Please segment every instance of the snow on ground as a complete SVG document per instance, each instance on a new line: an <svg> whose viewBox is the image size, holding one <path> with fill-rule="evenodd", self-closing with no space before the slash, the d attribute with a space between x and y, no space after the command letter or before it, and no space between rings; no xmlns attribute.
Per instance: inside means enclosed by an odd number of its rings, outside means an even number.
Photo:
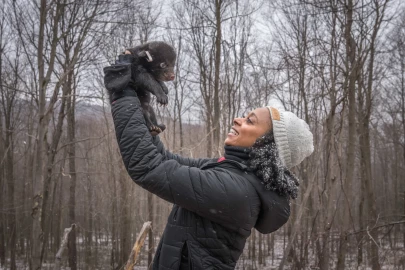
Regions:
<svg viewBox="0 0 405 270"><path fill-rule="evenodd" d="M245 251L242 255L236 267L236 270L249 270L253 269L268 270L272 270L277 269L284 255L284 244L281 237L275 240L274 256L267 256L266 261L265 265L259 265L257 261L253 262L247 258L248 254L248 242L245 247ZM398 243L395 247L390 248L388 241L384 241L382 244L380 241L380 262L383 270L405 270L405 250L402 243ZM96 246L91 247L94 255L97 254L97 257L92 257L92 265L87 269L101 269L112 269L110 264L111 252L111 242L102 241ZM346 261L346 269L371 270L371 268L363 266L357 269L356 265L357 259L357 254L350 253ZM84 248L82 245L78 245L78 269L86 269L84 261ZM138 266L134 269L141 270L147 270L147 257L144 251L141 255L141 266ZM17 270L28 270L28 265L26 260L22 258L18 258L17 263ZM306 269L315 270L320 269L311 263L311 259L314 263L316 254L311 249L309 252L310 262ZM50 255L48 261L44 262L42 270L53 270L54 265L52 255ZM335 269L337 251L330 255L335 257L330 260L330 269ZM62 270L69 270L67 263L66 252L63 262ZM286 270L291 269L291 264L287 263L285 267ZM0 270L7 270L9 267L0 266ZM363 261L367 261L367 255L365 252ZM258 246L256 249L256 259L258 255ZM144 246L143 251L148 247ZM9 261L5 264L9 266ZM158 240L154 241L157 245ZM77 240L80 244L80 239ZM264 252L267 255L267 251Z"/></svg>

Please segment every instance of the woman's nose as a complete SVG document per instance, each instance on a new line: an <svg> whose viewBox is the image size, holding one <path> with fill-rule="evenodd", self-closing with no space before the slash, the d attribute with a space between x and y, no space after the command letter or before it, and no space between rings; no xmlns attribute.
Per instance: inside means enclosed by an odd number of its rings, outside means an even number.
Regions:
<svg viewBox="0 0 405 270"><path fill-rule="evenodd" d="M235 118L233 121L233 122L235 125L239 125L240 127L242 119L240 118Z"/></svg>

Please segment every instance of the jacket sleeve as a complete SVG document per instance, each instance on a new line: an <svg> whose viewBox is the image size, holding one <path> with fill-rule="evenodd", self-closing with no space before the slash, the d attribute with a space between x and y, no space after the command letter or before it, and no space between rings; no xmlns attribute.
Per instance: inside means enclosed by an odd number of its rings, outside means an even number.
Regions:
<svg viewBox="0 0 405 270"><path fill-rule="evenodd" d="M152 137L145 125L138 97L125 96L117 100L112 106L112 111L118 143L125 167L133 181L142 187L169 202L173 203L232 229L238 229L240 225L245 223L251 212L249 201L247 197L249 183L241 177L232 177L230 172L223 169L205 170L180 164L177 159L167 159L152 142Z"/></svg>
<svg viewBox="0 0 405 270"><path fill-rule="evenodd" d="M133 82L131 78L132 70L133 63L137 61L137 59L131 55L119 55L117 61L112 65L104 68L104 83L107 90L109 91L110 99L112 102L124 96L136 96L136 95L132 88ZM172 153L164 148L163 144L160 140L159 136L154 136L152 140L153 140L153 144L157 147L158 152L162 154L166 159L173 159L177 161L181 164L193 167L200 167L204 164L213 160L211 159L195 159L183 157Z"/></svg>
<svg viewBox="0 0 405 270"><path fill-rule="evenodd" d="M132 83L132 75L131 77L132 64L135 60L134 56L126 54L128 55L121 55L120 54L114 65L108 66L103 69L104 73L104 84L106 88L110 94L123 91L128 85Z"/></svg>
<svg viewBox="0 0 405 270"><path fill-rule="evenodd" d="M213 159L207 158L193 158L183 157L179 155L171 153L170 151L166 150L164 146L159 137L160 136L153 136L152 139L153 143L156 147L158 152L163 155L166 160L172 159L175 160L182 165L186 165L187 166L200 168L203 165L211 161L213 161Z"/></svg>

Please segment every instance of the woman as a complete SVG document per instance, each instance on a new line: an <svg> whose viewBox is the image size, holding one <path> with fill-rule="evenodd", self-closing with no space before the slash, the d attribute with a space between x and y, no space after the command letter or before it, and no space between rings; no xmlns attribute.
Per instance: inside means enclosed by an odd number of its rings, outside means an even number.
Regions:
<svg viewBox="0 0 405 270"><path fill-rule="evenodd" d="M121 74L130 74L131 64L133 59L131 55L121 55L115 65L105 68L105 84L110 86L109 91L117 139L126 169L135 183L165 200L174 204L154 258L153 269L234 269L253 227L262 233L273 233L288 220L290 212L289 199L297 197L298 181L288 169L299 163L313 151L312 136L307 124L292 113L286 111L280 106L258 108L245 117L234 119L234 124L225 141L225 156L219 159L192 159L179 156L166 151L158 136L152 137L145 124L139 101L134 90ZM118 89L111 85L121 85L123 89Z"/></svg>

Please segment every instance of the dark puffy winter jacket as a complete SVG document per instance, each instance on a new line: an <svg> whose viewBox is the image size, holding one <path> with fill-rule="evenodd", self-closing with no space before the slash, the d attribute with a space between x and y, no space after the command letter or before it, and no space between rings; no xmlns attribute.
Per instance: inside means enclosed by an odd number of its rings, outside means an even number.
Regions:
<svg viewBox="0 0 405 270"><path fill-rule="evenodd" d="M288 219L290 211L288 199L273 192L265 190L259 179L243 164L230 159L226 159L220 162L212 159L196 159L184 158L166 151L158 137L153 138L146 127L138 98L134 96L123 96L112 103L112 111L118 143L126 169L134 182L163 199L174 204L154 258L153 269L184 269L184 262L187 262L186 269L234 269L237 261L243 250L246 240L249 236L253 227L262 233L270 233L281 227Z"/></svg>

